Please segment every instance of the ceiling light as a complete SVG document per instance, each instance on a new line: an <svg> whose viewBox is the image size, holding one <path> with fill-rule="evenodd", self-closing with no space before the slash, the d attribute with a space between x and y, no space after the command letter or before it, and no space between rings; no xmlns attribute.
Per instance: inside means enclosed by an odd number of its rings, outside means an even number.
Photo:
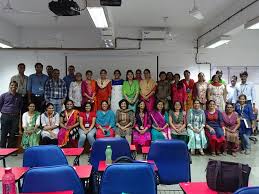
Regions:
<svg viewBox="0 0 259 194"><path fill-rule="evenodd" d="M192 9L192 10L189 11L189 14L193 17L199 20L203 20L204 18L204 17L201 12L196 6L196 4L195 0L194 1L194 5Z"/></svg>
<svg viewBox="0 0 259 194"><path fill-rule="evenodd" d="M210 42L205 45L206 48L215 48L227 43L231 41L230 36L221 36L219 37L214 40Z"/></svg>
<svg viewBox="0 0 259 194"><path fill-rule="evenodd" d="M106 19L104 11L102 7L89 7L87 8L96 27L97 28L108 28L108 24Z"/></svg>
<svg viewBox="0 0 259 194"><path fill-rule="evenodd" d="M245 29L259 29L259 17L256 17L256 18L250 21L245 24Z"/></svg>
<svg viewBox="0 0 259 194"><path fill-rule="evenodd" d="M13 48L10 43L4 40L0 40L0 48Z"/></svg>

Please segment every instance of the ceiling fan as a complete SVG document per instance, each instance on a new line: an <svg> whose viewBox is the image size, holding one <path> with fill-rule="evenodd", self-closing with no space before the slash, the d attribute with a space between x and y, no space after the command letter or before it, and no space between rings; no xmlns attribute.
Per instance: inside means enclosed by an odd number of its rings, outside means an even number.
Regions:
<svg viewBox="0 0 259 194"><path fill-rule="evenodd" d="M11 4L11 1L9 0L7 0L7 3L5 4L2 2L0 2L0 6L2 11L5 13L9 13L13 14L11 13L20 14L41 14L40 12L36 12L32 11L24 10L15 9Z"/></svg>

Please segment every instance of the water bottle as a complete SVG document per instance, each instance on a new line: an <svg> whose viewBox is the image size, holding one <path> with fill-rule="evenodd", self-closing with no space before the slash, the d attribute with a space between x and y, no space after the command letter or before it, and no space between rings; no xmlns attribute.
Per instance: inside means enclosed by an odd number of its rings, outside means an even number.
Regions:
<svg viewBox="0 0 259 194"><path fill-rule="evenodd" d="M5 194L16 194L15 177L16 176L12 173L12 169L10 168L5 168L5 173L2 178L2 193Z"/></svg>
<svg viewBox="0 0 259 194"><path fill-rule="evenodd" d="M108 145L105 152L106 158L106 163L107 165L112 164L112 150L110 145Z"/></svg>

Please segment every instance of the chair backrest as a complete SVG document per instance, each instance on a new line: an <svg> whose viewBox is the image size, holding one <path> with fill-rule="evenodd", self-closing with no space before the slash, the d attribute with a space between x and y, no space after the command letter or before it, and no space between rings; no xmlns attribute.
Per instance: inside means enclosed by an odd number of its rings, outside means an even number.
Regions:
<svg viewBox="0 0 259 194"><path fill-rule="evenodd" d="M32 168L25 173L22 186L22 192L26 193L35 192L51 192L60 191L73 190L74 194L84 194L84 189L81 181L77 174L73 168L73 167L66 165L62 165L58 166L38 167Z"/></svg>
<svg viewBox="0 0 259 194"><path fill-rule="evenodd" d="M106 159L105 152L107 145L111 145L112 151L112 159L113 161L119 157L124 156L132 157L131 156L130 147L126 139L122 138L101 138L103 139L98 139L94 142L90 156L90 163L95 171L99 171L98 170L99 161L105 160Z"/></svg>
<svg viewBox="0 0 259 194"><path fill-rule="evenodd" d="M173 184L177 184L181 182L186 182L190 181L190 158L187 146L184 141L176 140L163 140L159 141L151 142L151 146L147 157L148 160L154 160L155 163L158 169L158 172L161 184L166 184L168 185Z"/></svg>
<svg viewBox="0 0 259 194"><path fill-rule="evenodd" d="M66 158L63 152L58 146L52 145L44 145L40 146L35 146L27 148L24 153L23 162L23 166L26 167L39 167L44 166L63 165L68 165L67 159Z"/></svg>
<svg viewBox="0 0 259 194"><path fill-rule="evenodd" d="M155 176L154 172L152 168L149 164L143 163L115 163L117 164L110 165L105 171L102 178L100 186L100 194L120 194L124 193L137 194L155 194L156 192L156 187Z"/></svg>
<svg viewBox="0 0 259 194"><path fill-rule="evenodd" d="M234 193L235 194L258 194L259 192L259 187L258 186L256 187L247 187L241 188Z"/></svg>

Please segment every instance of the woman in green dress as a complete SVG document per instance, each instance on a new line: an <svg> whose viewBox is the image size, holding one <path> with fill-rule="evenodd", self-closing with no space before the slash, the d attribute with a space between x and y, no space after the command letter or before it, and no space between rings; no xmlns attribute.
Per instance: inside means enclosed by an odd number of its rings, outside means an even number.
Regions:
<svg viewBox="0 0 259 194"><path fill-rule="evenodd" d="M126 99L129 104L129 109L133 110L135 112L139 94L139 82L136 80L134 80L134 75L132 70L128 70L126 74L126 81L123 82L122 90L124 98Z"/></svg>
<svg viewBox="0 0 259 194"><path fill-rule="evenodd" d="M199 150L200 154L203 155L204 155L203 148L204 150L207 146L207 140L206 138L204 129L206 121L205 115L204 111L200 108L200 102L199 100L195 100L193 104L193 109L190 109L187 115L187 130L189 138L188 148L191 150L191 154L194 155L196 149Z"/></svg>
<svg viewBox="0 0 259 194"><path fill-rule="evenodd" d="M22 119L22 125L24 130L22 138L22 145L24 149L29 148L27 147L35 146L39 145L40 131L39 127L40 125L40 113L36 111L35 110L35 104L33 103L29 103L28 107L28 111L23 114Z"/></svg>

